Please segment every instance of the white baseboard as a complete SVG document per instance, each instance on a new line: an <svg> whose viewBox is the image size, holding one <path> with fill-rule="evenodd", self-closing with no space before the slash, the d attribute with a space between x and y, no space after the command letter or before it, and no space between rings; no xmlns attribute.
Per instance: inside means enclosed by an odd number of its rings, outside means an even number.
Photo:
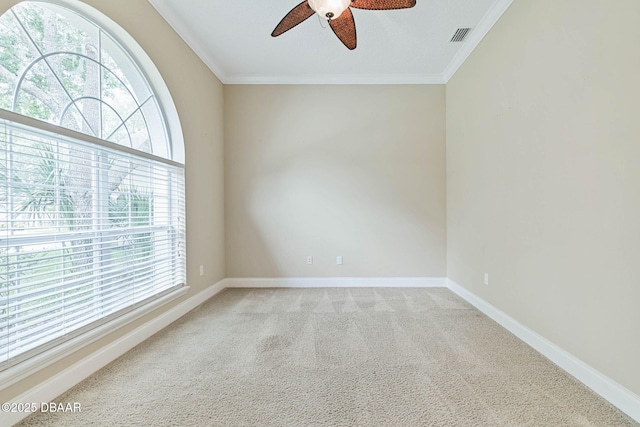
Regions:
<svg viewBox="0 0 640 427"><path fill-rule="evenodd" d="M299 277L297 278L229 278L225 279L225 286L231 288L311 288L318 287L322 288L337 287L446 287L446 278L416 277L328 277L324 278L320 277Z"/></svg>
<svg viewBox="0 0 640 427"><path fill-rule="evenodd" d="M121 327L131 323L170 302L186 294L189 290L189 286L184 286L122 315L89 330L71 339L61 343L0 372L0 387L4 389L16 383L21 381L64 358L110 334Z"/></svg>
<svg viewBox="0 0 640 427"><path fill-rule="evenodd" d="M585 363L537 333L523 325L508 315L477 296L452 280L447 279L447 287L482 312L556 364L571 375L635 420L640 422L640 397L631 391Z"/></svg>
<svg viewBox="0 0 640 427"><path fill-rule="evenodd" d="M17 397L13 399L8 403L36 403L39 408L41 402L50 402L57 397L148 338L155 334L221 291L225 288L225 279L191 297L157 317L102 348ZM0 422L0 427L10 426L27 417L30 413L3 413Z"/></svg>
<svg viewBox="0 0 640 427"><path fill-rule="evenodd" d="M143 325L12 400L8 403L32 403L49 402L151 336L226 288L277 288L348 287L447 287L525 342L635 420L640 422L640 397L525 326L450 279L419 277L380 278L346 277L342 278L331 277L327 278L227 278L197 294L149 322ZM4 413L0 423L0 427L11 426L29 415L28 413Z"/></svg>

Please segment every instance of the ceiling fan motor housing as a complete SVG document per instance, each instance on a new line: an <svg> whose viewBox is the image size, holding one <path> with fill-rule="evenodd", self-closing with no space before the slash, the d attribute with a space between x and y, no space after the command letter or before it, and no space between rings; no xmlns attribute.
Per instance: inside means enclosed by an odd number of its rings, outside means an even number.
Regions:
<svg viewBox="0 0 640 427"><path fill-rule="evenodd" d="M329 20L333 20L338 18L344 10L348 8L352 0L308 0L308 3L311 8L322 17Z"/></svg>

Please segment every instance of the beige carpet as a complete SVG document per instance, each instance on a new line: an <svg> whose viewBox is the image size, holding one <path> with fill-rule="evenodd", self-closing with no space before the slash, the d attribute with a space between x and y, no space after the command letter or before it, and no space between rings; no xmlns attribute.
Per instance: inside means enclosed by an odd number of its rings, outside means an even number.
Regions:
<svg viewBox="0 0 640 427"><path fill-rule="evenodd" d="M447 289L332 289L228 289L74 388L55 401L82 403L82 413L35 414L19 425L24 426L487 426L631 426L637 424Z"/></svg>

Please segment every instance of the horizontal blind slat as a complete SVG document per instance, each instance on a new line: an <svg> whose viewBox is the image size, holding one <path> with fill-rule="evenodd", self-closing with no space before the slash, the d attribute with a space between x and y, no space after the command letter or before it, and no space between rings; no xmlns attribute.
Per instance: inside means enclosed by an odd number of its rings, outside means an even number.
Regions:
<svg viewBox="0 0 640 427"><path fill-rule="evenodd" d="M11 360L29 355L84 330L185 282L184 170L182 166L106 145L97 145L0 119L0 159L8 168L0 185L0 196L9 202L0 205L0 225L5 230L0 236L0 275L8 280L0 288L0 362L3 368L11 365Z"/></svg>

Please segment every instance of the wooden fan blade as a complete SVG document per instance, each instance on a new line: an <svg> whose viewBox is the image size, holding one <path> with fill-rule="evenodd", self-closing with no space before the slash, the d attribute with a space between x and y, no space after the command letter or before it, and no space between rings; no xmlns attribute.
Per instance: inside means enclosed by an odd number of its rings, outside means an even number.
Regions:
<svg viewBox="0 0 640 427"><path fill-rule="evenodd" d="M357 42L355 23L351 10L347 7L338 18L328 21L333 31L348 49L352 50L356 48Z"/></svg>
<svg viewBox="0 0 640 427"><path fill-rule="evenodd" d="M307 0L305 0L290 11L280 22L273 31L271 35L274 37L276 37L296 26L307 19L315 13L315 12L309 5Z"/></svg>
<svg viewBox="0 0 640 427"><path fill-rule="evenodd" d="M414 7L416 4L416 0L352 0L349 6L355 8L371 10L382 10L401 9Z"/></svg>

